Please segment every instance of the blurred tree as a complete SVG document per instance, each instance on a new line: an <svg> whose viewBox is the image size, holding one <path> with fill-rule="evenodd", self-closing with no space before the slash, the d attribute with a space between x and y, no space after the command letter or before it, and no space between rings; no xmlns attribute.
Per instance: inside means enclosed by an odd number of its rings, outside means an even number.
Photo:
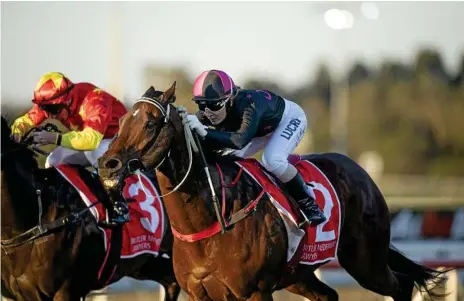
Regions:
<svg viewBox="0 0 464 301"><path fill-rule="evenodd" d="M440 80L444 83L448 83L451 78L447 73L444 67L441 56L436 50L428 49L423 50L419 51L416 57L416 61L415 65L416 73L426 73L431 75L435 80Z"/></svg>
<svg viewBox="0 0 464 301"><path fill-rule="evenodd" d="M308 96L312 97L317 98L323 102L327 107L330 106L331 101L332 97L332 92L333 82L331 74L327 66L325 65L320 65L317 70L314 82L311 86L310 84L311 90Z"/></svg>
<svg viewBox="0 0 464 301"><path fill-rule="evenodd" d="M378 114L376 110L376 104L374 100L376 93L376 87L372 81L365 79L364 81L360 81L350 88L349 118L348 147L348 153L354 158L358 158L361 153L367 150L374 150L378 148L379 126Z"/></svg>
<svg viewBox="0 0 464 301"><path fill-rule="evenodd" d="M365 82L370 80L372 76L372 72L361 62L356 62L349 72L348 73L348 81L350 86L353 86L359 83Z"/></svg>

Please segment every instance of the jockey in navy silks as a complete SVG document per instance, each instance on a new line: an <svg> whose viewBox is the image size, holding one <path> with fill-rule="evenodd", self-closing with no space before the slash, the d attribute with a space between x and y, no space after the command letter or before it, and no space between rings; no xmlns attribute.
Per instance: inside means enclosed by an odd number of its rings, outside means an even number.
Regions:
<svg viewBox="0 0 464 301"><path fill-rule="evenodd" d="M220 149L231 149L232 154L245 158L256 153L264 148L262 162L265 168L276 176L284 184L286 189L299 206L306 220L313 226L323 223L326 218L315 201L302 177L294 166L288 162L288 157L301 141L306 131L307 121L305 113L299 105L276 94L266 90L245 90L235 85L231 77L221 70L209 70L200 74L195 81L193 89L193 99L198 106L199 110L195 115L191 114L185 116L188 125L213 147ZM178 111L186 114L185 108L179 106Z"/></svg>

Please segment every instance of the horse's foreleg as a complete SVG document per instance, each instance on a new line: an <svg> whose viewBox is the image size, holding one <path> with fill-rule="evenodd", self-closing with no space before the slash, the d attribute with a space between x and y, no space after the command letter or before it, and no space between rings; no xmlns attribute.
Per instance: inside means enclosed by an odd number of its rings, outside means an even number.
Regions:
<svg viewBox="0 0 464 301"><path fill-rule="evenodd" d="M68 293L62 292L58 292L53 299L53 301L80 301L85 300L85 297L82 298L81 296L75 295Z"/></svg>
<svg viewBox="0 0 464 301"><path fill-rule="evenodd" d="M173 282L171 283L161 283L164 289L165 294L164 295L164 301L177 301L179 295L181 290L179 285L177 282Z"/></svg>
<svg viewBox="0 0 464 301"><path fill-rule="evenodd" d="M337 292L326 284L316 277L316 276L312 271L312 273L305 275L304 279L302 279L297 283L286 288L289 291L293 293L304 297L312 301L338 301L339 297Z"/></svg>
<svg viewBox="0 0 464 301"><path fill-rule="evenodd" d="M57 292L53 298L53 301L81 301L81 297L83 296L80 296L76 293L71 292L68 282L65 282L60 288Z"/></svg>

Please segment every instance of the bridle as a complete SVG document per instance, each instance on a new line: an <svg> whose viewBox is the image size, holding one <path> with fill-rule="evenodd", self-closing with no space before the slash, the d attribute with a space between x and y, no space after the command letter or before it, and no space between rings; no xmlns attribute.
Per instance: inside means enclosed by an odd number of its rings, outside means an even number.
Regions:
<svg viewBox="0 0 464 301"><path fill-rule="evenodd" d="M140 154L139 158L135 158L128 161L126 165L126 169L130 174L134 174L138 177L145 194L149 195L155 198L160 198L169 195L174 192L178 190L184 183L190 173L193 163L193 157L192 150L196 153L199 151L191 130L187 124L184 125L185 140L188 152L189 158L189 164L188 169L185 175L178 185L168 193L158 196L153 196L146 190L140 177L141 173L141 169L132 170L131 166L133 162L137 163L145 169L146 169L144 165L140 159L147 151L151 149L156 142L158 136L150 141L142 150ZM175 110L174 106L172 104L168 104L166 109L163 105L160 100L154 98L142 97L135 101L134 105L138 103L147 103L156 107L160 111L164 118L163 123L165 125L169 123L173 125L172 119L171 121L170 117L171 111L171 106ZM161 159L159 164L154 168L155 170L168 158L170 154L170 149L166 156ZM122 180L125 177L121 177Z"/></svg>

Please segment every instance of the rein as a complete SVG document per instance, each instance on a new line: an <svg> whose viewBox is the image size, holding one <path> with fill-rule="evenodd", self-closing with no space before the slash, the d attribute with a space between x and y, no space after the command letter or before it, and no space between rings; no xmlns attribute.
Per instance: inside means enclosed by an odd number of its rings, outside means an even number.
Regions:
<svg viewBox="0 0 464 301"><path fill-rule="evenodd" d="M32 228L18 235L8 239L0 239L0 244L2 249L13 248L34 240L38 238L47 234L52 231L67 225L71 225L78 222L81 218L83 214L87 212L92 207L99 203L99 201L92 203L92 205L78 212L74 212L64 217L45 224L42 223L43 206L42 197L42 191L40 187L37 187L36 191L38 207L39 208L38 217L38 224ZM21 146L17 146L10 150L9 152L0 154L2 157L6 157L12 154L17 150L21 149ZM19 143L27 147L29 145L25 143ZM35 183L39 183L37 179Z"/></svg>
<svg viewBox="0 0 464 301"><path fill-rule="evenodd" d="M10 248L19 246L36 239L47 234L52 231L65 226L74 224L81 220L83 214L90 210L94 206L100 202L98 201L93 203L89 206L81 211L72 213L64 217L45 224L41 223L42 204L40 194L38 189L37 191L38 195L39 209L39 224L32 228L10 239L0 240L0 243L3 249Z"/></svg>

